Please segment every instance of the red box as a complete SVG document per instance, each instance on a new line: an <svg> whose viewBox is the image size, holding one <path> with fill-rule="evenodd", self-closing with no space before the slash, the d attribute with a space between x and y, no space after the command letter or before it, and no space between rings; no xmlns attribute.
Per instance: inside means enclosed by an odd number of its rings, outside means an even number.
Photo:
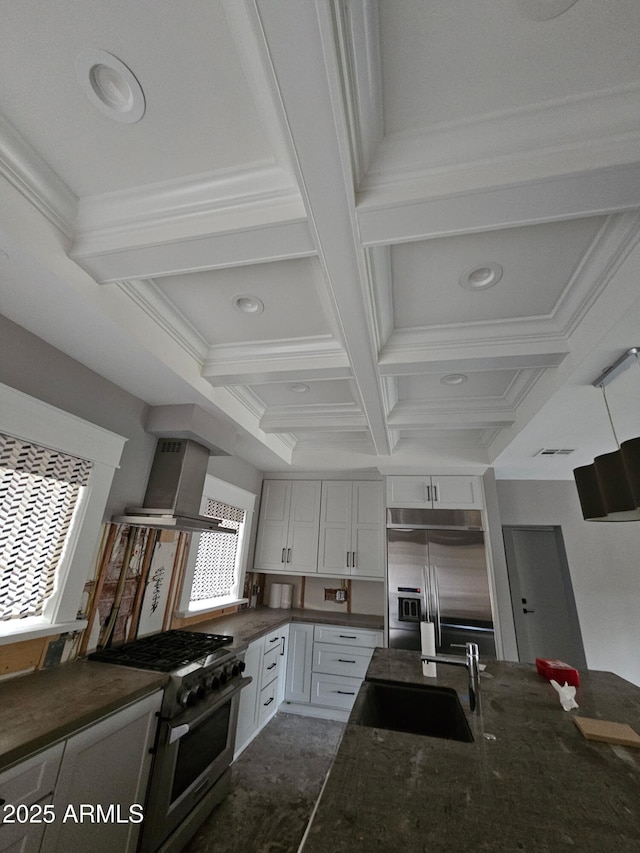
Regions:
<svg viewBox="0 0 640 853"><path fill-rule="evenodd" d="M554 680L561 685L567 684L578 687L580 682L578 671L566 663L556 659L550 659L536 658L536 668L539 674L549 680Z"/></svg>

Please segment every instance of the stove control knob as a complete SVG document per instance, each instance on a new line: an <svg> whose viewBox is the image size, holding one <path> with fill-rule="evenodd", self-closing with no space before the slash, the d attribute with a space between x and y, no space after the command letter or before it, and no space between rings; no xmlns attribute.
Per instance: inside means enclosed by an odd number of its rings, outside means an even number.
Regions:
<svg viewBox="0 0 640 853"><path fill-rule="evenodd" d="M240 664L241 663L237 662L232 665L231 669L231 673L232 677L237 677L240 673L242 671L240 667Z"/></svg>
<svg viewBox="0 0 640 853"><path fill-rule="evenodd" d="M226 683L228 679L228 675L226 670L222 670L220 674L220 679L221 685L227 684Z"/></svg>
<svg viewBox="0 0 640 853"><path fill-rule="evenodd" d="M212 690L216 690L220 688L221 684L220 678L217 674L212 677Z"/></svg>
<svg viewBox="0 0 640 853"><path fill-rule="evenodd" d="M201 700L202 699L206 696L207 689L204 683L200 683L196 689L196 691L197 699Z"/></svg>
<svg viewBox="0 0 640 853"><path fill-rule="evenodd" d="M239 674L245 671L246 667L246 665L244 661L239 661L237 665L238 665Z"/></svg>
<svg viewBox="0 0 640 853"><path fill-rule="evenodd" d="M180 692L179 699L180 704L184 707L190 707L194 705L197 701L197 695L195 691L191 689L187 688Z"/></svg>

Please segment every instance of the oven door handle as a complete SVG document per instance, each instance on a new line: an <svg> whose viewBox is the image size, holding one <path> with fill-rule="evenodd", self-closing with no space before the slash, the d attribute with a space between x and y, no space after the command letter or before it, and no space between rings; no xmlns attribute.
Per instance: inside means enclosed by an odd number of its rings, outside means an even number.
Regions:
<svg viewBox="0 0 640 853"><path fill-rule="evenodd" d="M216 694L216 701L197 706L181 714L176 720L176 724L172 725L170 720L165 720L168 724L167 743L172 744L188 733L191 728L195 728L212 713L236 695L253 680L251 676L246 676Z"/></svg>
<svg viewBox="0 0 640 853"><path fill-rule="evenodd" d="M170 745L175 742L185 735L190 731L190 726L187 724L183 724L169 729L169 739L168 741Z"/></svg>

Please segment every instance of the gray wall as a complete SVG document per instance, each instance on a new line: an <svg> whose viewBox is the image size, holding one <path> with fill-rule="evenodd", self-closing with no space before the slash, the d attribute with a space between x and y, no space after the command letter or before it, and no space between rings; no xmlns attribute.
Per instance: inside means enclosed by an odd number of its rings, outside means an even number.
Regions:
<svg viewBox="0 0 640 853"><path fill-rule="evenodd" d="M603 523L585 522L582 518L575 485L572 481L499 481L497 491L502 524L561 525L565 544L587 660L588 668L611 671L640 686L640 541L640 523Z"/></svg>
<svg viewBox="0 0 640 853"><path fill-rule="evenodd" d="M142 400L129 394L27 331L0 315L0 382L5 384L127 438L124 448L120 469L115 474L104 518L108 521L112 515L121 513L127 505L141 506L157 439L144 431L148 407ZM242 460L232 457L215 457L210 460L209 471L212 475L259 495L262 477L261 472Z"/></svg>

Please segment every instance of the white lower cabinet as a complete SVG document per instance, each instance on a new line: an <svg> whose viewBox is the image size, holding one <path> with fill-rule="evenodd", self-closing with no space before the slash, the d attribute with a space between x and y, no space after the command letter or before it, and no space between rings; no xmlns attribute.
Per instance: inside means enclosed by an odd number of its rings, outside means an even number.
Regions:
<svg viewBox="0 0 640 853"><path fill-rule="evenodd" d="M245 654L245 677L251 676L252 683L241 691L236 736L235 756L238 756L274 714L284 698L289 625L285 625L256 640L250 644Z"/></svg>
<svg viewBox="0 0 640 853"><path fill-rule="evenodd" d="M346 720L367 670L374 648L383 644L383 632L367 629L353 629L338 626L291 624L289 659L287 666L287 687L285 695L289 711L333 719Z"/></svg>
<svg viewBox="0 0 640 853"><path fill-rule="evenodd" d="M284 700L288 703L297 703L306 704L310 702L311 696L311 675L313 648L313 636L314 626L310 624L291 623L289 627L289 651L287 661L287 668Z"/></svg>
<svg viewBox="0 0 640 853"><path fill-rule="evenodd" d="M52 818L52 797L59 771L65 744L61 742L45 750L16 766L0 774L0 852L5 853L37 853L41 848L42 839L47 825L46 821Z"/></svg>
<svg viewBox="0 0 640 853"><path fill-rule="evenodd" d="M133 853L137 847L152 759L162 695L162 690L107 717L67 739L53 799L56 820L46 827L42 850L48 853L114 853Z"/></svg>
<svg viewBox="0 0 640 853"><path fill-rule="evenodd" d="M132 853L136 850L141 826L158 720L163 691L157 692L108 716L0 774L0 802L4 801L0 818L0 852L5 853L81 853Z"/></svg>

